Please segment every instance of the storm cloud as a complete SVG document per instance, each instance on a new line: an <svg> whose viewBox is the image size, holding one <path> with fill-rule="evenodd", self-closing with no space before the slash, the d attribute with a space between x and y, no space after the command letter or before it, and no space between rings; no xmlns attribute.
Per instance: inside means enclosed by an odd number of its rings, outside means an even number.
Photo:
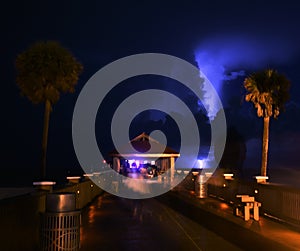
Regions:
<svg viewBox="0 0 300 251"><path fill-rule="evenodd" d="M204 73L213 85L221 98L224 98L222 92L222 86L224 82L234 80L240 77L246 76L248 72L254 71L267 68L276 68L292 59L299 51L292 45L296 41L286 40L285 41L284 36L280 37L264 36L254 36L242 34L230 34L226 33L209 37L203 40L195 50L195 59L201 72ZM209 112L208 111L210 117L214 117L218 110L211 108ZM210 108L214 106L214 101L208 98L206 101L210 104Z"/></svg>

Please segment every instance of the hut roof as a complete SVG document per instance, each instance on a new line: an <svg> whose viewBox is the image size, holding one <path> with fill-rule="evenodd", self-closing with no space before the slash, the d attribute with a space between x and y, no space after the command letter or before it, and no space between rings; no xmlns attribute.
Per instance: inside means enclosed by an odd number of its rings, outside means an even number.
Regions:
<svg viewBox="0 0 300 251"><path fill-rule="evenodd" d="M121 147L120 152L119 152L115 149L108 154L113 157L119 156L128 157L179 157L180 155L178 152L167 146L162 144L145 133L142 133L133 139L126 145L123 147ZM133 153L130 146L129 148L129 144L133 145L131 146L137 151Z"/></svg>

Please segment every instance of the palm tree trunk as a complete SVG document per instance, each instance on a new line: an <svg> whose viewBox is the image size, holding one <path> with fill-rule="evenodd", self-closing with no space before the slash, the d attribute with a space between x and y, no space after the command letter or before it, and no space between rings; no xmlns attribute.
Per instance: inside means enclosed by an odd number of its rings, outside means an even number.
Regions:
<svg viewBox="0 0 300 251"><path fill-rule="evenodd" d="M41 177L42 179L46 178L46 159L47 149L48 137L49 121L51 108L51 104L49 100L46 100L45 102L44 121L43 135L42 144L42 158L41 173Z"/></svg>
<svg viewBox="0 0 300 251"><path fill-rule="evenodd" d="M270 117L264 117L264 123L263 136L262 153L261 173L262 176L267 176L267 168L268 156L269 138L269 127Z"/></svg>

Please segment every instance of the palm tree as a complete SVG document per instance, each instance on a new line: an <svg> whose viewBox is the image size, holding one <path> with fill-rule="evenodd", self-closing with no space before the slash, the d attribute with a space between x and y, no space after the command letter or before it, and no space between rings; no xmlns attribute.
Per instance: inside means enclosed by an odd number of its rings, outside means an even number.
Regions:
<svg viewBox="0 0 300 251"><path fill-rule="evenodd" d="M289 98L289 93L290 83L288 79L282 74L280 74L276 71L271 69L266 70L257 72L251 75L244 80L244 86L247 91L245 98L246 101L252 102L257 110L258 117L263 117L264 121L263 132L262 157L261 168L261 175L266 177L267 173L268 152L269 142L269 129L270 117L277 118L282 110L284 110L284 106Z"/></svg>
<svg viewBox="0 0 300 251"><path fill-rule="evenodd" d="M41 179L46 177L46 158L48 135L50 113L52 109L52 105L56 103L59 99L61 92L74 92L79 76L82 71L83 67L74 57L70 52L55 41L47 41L43 42L38 42L34 44L26 50L18 55L15 62L17 73L16 82L20 89L22 95L26 96L34 104L45 103L44 122L42 145Z"/></svg>

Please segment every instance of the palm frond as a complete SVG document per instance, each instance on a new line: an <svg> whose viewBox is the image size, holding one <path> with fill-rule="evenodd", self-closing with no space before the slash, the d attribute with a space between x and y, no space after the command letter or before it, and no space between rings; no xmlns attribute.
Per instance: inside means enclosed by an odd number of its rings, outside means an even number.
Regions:
<svg viewBox="0 0 300 251"><path fill-rule="evenodd" d="M284 75L280 74L276 71L271 69L267 69L267 70L256 72L252 74L244 80L244 86L247 92L244 99L248 102L252 102L257 110L257 115L260 117L272 117L277 118L282 110L284 110L284 106L286 102L289 98L289 93L290 83L288 79Z"/></svg>

